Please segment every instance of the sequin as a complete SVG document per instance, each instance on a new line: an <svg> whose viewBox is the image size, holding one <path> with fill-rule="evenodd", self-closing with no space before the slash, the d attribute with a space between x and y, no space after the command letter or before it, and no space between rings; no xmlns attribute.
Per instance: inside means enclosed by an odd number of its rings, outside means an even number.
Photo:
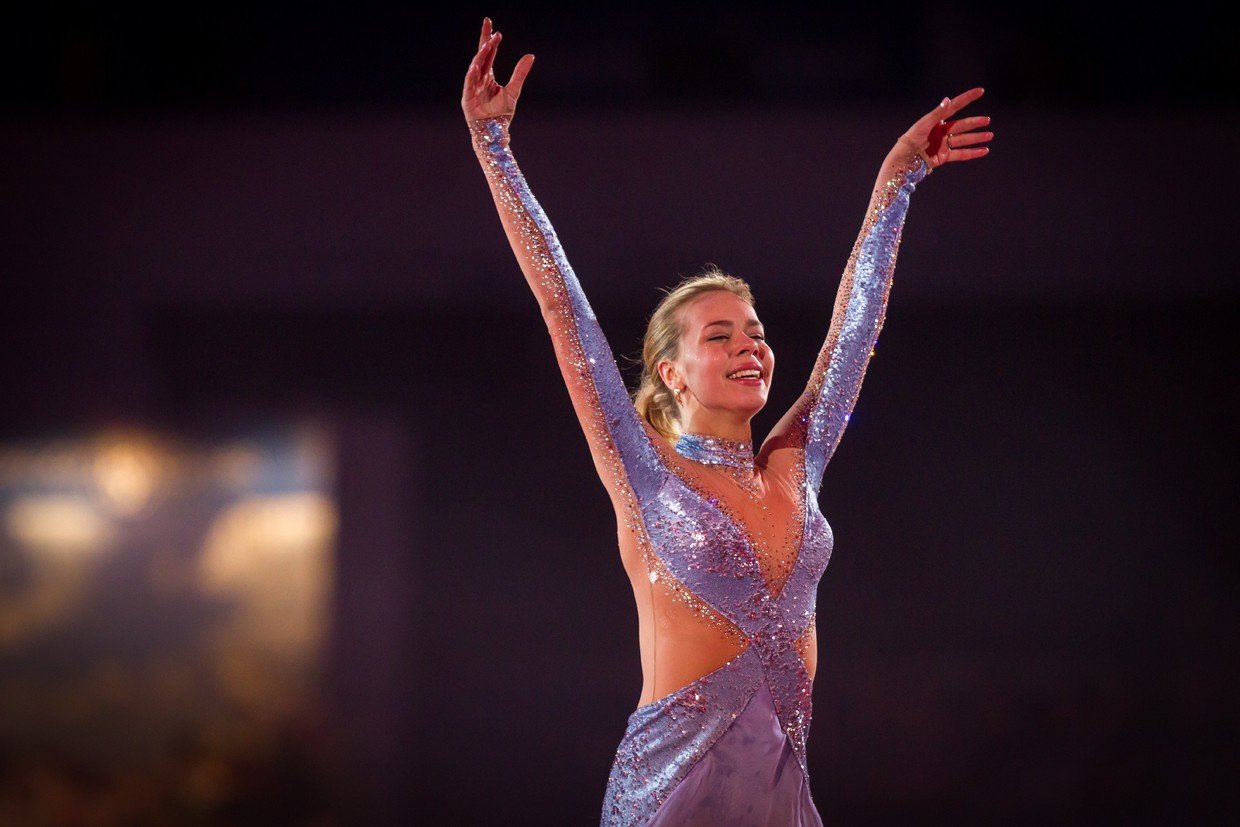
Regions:
<svg viewBox="0 0 1240 827"><path fill-rule="evenodd" d="M815 618L816 588L832 553L833 535L817 504L822 475L848 423L883 321L909 197L929 169L915 153L900 160L876 190L843 275L830 329L782 443L793 448L793 469L781 473L756 468L752 442L686 433L672 446L637 415L609 346L548 219L526 184L509 147L507 117L470 122L470 132L519 262L541 305L568 388L592 451L625 528L636 538L644 570L632 576L646 580L653 600L674 601L734 642L736 654L720 667L633 711L613 762L602 807L602 825L655 825L707 805L723 808L734 758L746 766L758 760L791 761L795 771L766 773L779 781L764 788L765 801L744 805L767 814L769 824L822 824L809 794L805 746L812 719L812 679L806 666ZM755 745L751 736L726 737L743 720L743 733L778 732L781 743ZM717 823L747 823L738 812Z"/></svg>

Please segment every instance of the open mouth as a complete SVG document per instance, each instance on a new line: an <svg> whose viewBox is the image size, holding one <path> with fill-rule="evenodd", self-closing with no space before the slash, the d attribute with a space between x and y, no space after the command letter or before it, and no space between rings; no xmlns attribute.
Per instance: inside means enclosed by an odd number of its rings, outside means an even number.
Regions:
<svg viewBox="0 0 1240 827"><path fill-rule="evenodd" d="M732 381L747 385L760 386L763 380L761 372L753 369L746 369L728 375L726 378Z"/></svg>

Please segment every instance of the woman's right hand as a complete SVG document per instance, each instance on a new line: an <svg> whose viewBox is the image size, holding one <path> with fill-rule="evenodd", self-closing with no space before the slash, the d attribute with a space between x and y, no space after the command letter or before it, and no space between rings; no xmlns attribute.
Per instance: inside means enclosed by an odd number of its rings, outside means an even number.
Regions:
<svg viewBox="0 0 1240 827"><path fill-rule="evenodd" d="M507 85L501 87L496 81L493 70L494 58L502 35L497 31L492 33L490 18L484 18L478 50L466 74L461 103L462 109L467 121L505 116L512 117L525 79L534 60L533 54L526 54L518 62Z"/></svg>

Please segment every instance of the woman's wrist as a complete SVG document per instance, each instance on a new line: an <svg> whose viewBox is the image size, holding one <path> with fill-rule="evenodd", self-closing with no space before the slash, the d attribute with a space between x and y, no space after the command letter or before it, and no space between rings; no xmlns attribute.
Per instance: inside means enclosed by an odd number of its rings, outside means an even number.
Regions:
<svg viewBox="0 0 1240 827"><path fill-rule="evenodd" d="M898 140L895 148L893 152L897 151L901 154L906 156L910 154L920 158L926 165L928 174L933 171L933 165L930 157L926 154L923 146L906 135L902 135Z"/></svg>
<svg viewBox="0 0 1240 827"><path fill-rule="evenodd" d="M508 128L511 121L511 115L499 115L474 118L467 118L467 123L475 148L480 151L487 151L493 143L498 143L502 146L507 147L509 140Z"/></svg>

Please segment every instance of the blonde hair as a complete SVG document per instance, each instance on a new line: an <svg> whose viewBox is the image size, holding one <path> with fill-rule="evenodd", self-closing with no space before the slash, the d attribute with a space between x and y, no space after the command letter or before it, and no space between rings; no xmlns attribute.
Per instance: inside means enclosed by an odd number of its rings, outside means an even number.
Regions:
<svg viewBox="0 0 1240 827"><path fill-rule="evenodd" d="M684 331L684 323L681 312L683 307L701 294L715 290L725 290L733 293L753 307L755 303L750 287L744 280L726 273L713 264L708 264L701 273L685 278L675 287L664 291L665 295L649 318L642 348L642 375L633 402L639 414L669 441L676 441L681 433L679 409L670 389L663 381L657 369L659 361L679 359L681 337Z"/></svg>

